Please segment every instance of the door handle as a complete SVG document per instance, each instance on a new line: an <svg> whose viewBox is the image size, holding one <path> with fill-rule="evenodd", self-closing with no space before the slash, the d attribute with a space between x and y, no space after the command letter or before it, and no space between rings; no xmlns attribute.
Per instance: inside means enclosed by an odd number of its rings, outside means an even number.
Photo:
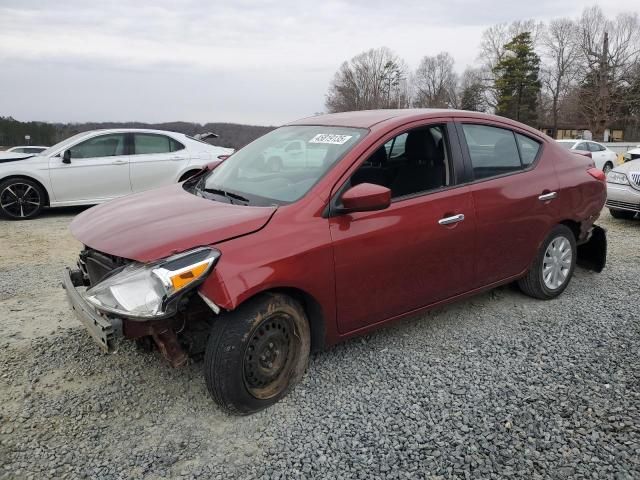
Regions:
<svg viewBox="0 0 640 480"><path fill-rule="evenodd" d="M555 199L557 196L557 192L548 192L550 193L543 194L538 197L539 200L542 201L547 201Z"/></svg>
<svg viewBox="0 0 640 480"><path fill-rule="evenodd" d="M123 160L116 160L111 163L114 165L122 165L127 164L127 161Z"/></svg>
<svg viewBox="0 0 640 480"><path fill-rule="evenodd" d="M185 157L174 156L170 158L172 161L180 161L185 159Z"/></svg>
<svg viewBox="0 0 640 480"><path fill-rule="evenodd" d="M453 216L442 218L437 222L441 225L448 225L460 222L464 220L465 218L464 214L458 214Z"/></svg>

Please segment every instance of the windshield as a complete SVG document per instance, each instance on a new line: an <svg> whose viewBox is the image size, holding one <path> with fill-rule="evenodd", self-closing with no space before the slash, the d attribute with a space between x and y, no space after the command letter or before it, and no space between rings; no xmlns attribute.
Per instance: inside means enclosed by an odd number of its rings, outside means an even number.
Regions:
<svg viewBox="0 0 640 480"><path fill-rule="evenodd" d="M558 142L560 146L566 149L570 149L577 143L575 142Z"/></svg>
<svg viewBox="0 0 640 480"><path fill-rule="evenodd" d="M81 132L66 139L42 151L39 155L49 155L55 152L60 149L65 147L71 144L89 132Z"/></svg>
<svg viewBox="0 0 640 480"><path fill-rule="evenodd" d="M285 204L296 201L307 193L316 182L366 134L368 130L352 128L319 126L286 126L272 131L243 148L234 154L217 168L202 178L194 187L195 193L205 196L209 195L228 198L228 202L258 205Z"/></svg>

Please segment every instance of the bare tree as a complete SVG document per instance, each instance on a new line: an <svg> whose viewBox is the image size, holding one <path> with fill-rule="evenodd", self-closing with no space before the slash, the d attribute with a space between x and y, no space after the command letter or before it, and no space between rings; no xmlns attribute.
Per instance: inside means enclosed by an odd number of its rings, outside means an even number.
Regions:
<svg viewBox="0 0 640 480"><path fill-rule="evenodd" d="M548 96L550 100L549 108L544 110L550 111L554 138L556 137L560 107L562 101L569 93L576 80L579 71L580 51L576 38L577 26L573 21L565 18L552 20L548 26L542 33L540 37L544 62L541 71L541 79L544 89L541 95ZM546 99L542 96L541 103Z"/></svg>
<svg viewBox="0 0 640 480"><path fill-rule="evenodd" d="M407 77L408 69L406 64L401 58L388 48L384 47L364 52L343 63L336 73L327 93L325 104L329 112L387 108L406 108L409 102Z"/></svg>
<svg viewBox="0 0 640 480"><path fill-rule="evenodd" d="M448 108L457 106L456 90L457 84L457 77L454 71L454 58L447 52L442 52L435 56L425 56L421 61L416 71L413 80L415 98L412 103L415 107Z"/></svg>
<svg viewBox="0 0 640 480"><path fill-rule="evenodd" d="M640 54L640 24L637 13L620 14L613 21L606 18L600 7L592 7L584 10L578 23L577 38L581 52L582 64L585 74L580 90L580 107L596 139L603 139L608 123L625 108L629 101L633 101L628 95L632 73L637 66Z"/></svg>
<svg viewBox="0 0 640 480"><path fill-rule="evenodd" d="M459 82L458 107L465 110L478 111L482 112L486 110L485 86L483 81L484 75L481 69L468 68L463 72Z"/></svg>

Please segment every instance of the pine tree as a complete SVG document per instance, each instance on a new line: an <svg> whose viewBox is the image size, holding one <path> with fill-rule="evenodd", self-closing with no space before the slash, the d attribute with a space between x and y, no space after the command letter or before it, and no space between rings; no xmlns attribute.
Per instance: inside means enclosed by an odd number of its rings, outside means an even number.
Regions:
<svg viewBox="0 0 640 480"><path fill-rule="evenodd" d="M534 52L532 39L529 32L524 32L514 37L505 47L506 52L503 58L494 68L495 82L495 88L497 95L497 103L496 114L504 116L531 125L535 125L537 118L537 104L541 83L539 79L539 73L540 57Z"/></svg>

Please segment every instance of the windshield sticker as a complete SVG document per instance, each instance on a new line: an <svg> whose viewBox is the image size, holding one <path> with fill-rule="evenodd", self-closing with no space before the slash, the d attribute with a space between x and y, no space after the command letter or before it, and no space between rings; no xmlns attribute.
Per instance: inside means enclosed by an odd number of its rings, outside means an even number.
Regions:
<svg viewBox="0 0 640 480"><path fill-rule="evenodd" d="M352 138L352 135L327 134L318 134L308 141L310 142L308 143L328 144L340 145L344 144Z"/></svg>

